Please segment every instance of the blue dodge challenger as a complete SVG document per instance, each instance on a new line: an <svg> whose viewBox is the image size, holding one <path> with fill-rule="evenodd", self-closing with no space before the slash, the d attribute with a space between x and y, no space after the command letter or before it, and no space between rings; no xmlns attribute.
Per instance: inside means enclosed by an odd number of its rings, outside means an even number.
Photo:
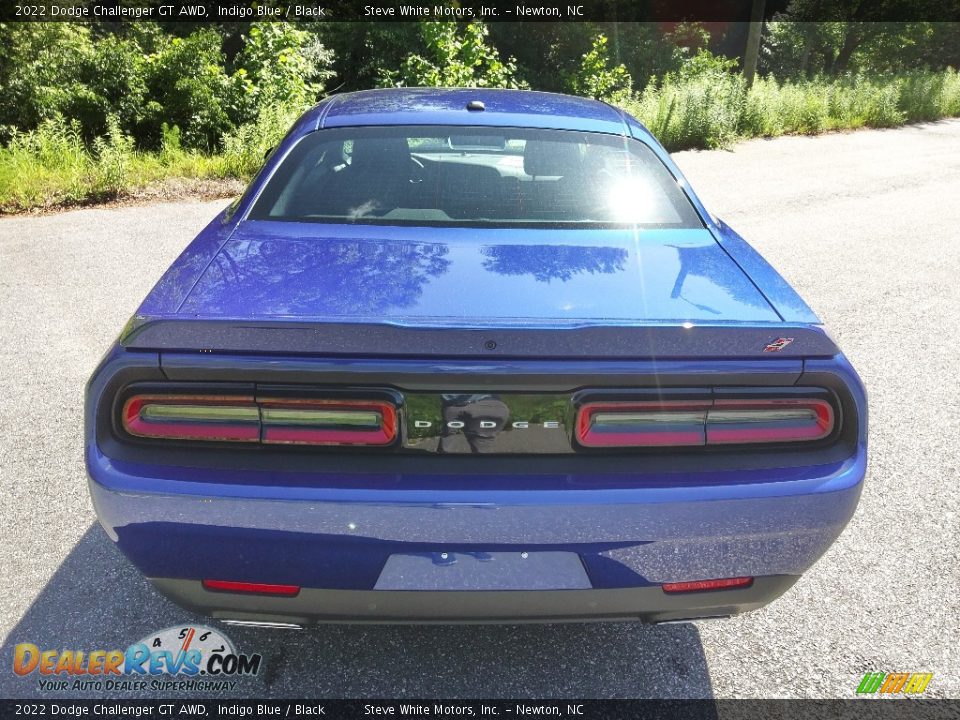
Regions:
<svg viewBox="0 0 960 720"><path fill-rule="evenodd" d="M99 365L87 388L85 453L94 505L107 534L160 591L184 606L230 623L288 627L331 621L423 622L630 619L659 622L722 617L761 607L784 593L831 545L855 511L866 467L867 405L862 383L808 305L741 237L705 209L666 152L636 119L600 101L536 92L464 89L388 89L332 96L304 114L269 157L245 194L212 221L163 275Z"/></svg>

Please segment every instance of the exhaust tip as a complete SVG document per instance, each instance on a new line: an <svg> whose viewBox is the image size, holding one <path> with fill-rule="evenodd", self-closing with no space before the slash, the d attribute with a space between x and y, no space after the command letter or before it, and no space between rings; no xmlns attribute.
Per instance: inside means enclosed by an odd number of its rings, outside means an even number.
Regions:
<svg viewBox="0 0 960 720"><path fill-rule="evenodd" d="M294 623L267 621L246 620L232 619L221 619L221 622L227 625L239 627L248 627L270 629L293 630L301 630L304 628L301 625Z"/></svg>
<svg viewBox="0 0 960 720"><path fill-rule="evenodd" d="M713 616L709 616L697 617L678 619L658 621L653 622L656 625L666 625L687 624L707 620L722 620L729 619L731 615L715 615Z"/></svg>

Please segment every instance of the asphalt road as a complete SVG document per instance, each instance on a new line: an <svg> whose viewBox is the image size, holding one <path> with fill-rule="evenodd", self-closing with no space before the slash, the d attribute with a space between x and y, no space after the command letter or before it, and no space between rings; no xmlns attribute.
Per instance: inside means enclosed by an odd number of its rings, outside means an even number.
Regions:
<svg viewBox="0 0 960 720"><path fill-rule="evenodd" d="M593 625L401 627L330 626L299 633L230 629L229 634L244 651L264 653L267 671L237 688L237 695L384 697L810 697L851 697L864 671L933 671L927 695L960 697L960 384L957 380L960 295L960 120L900 129L746 142L729 151L679 153L675 157L710 208L750 239L818 311L862 375L870 391L871 439L869 476L858 512L840 540L793 589L770 607L724 622L655 627L633 623ZM50 648L121 648L157 629L196 619L160 597L118 553L95 523L82 464L81 410L84 384L102 352L167 265L223 202L80 210L48 216L0 219L0 615L0 697L39 695L35 679L21 679L10 673L12 648L19 641Z"/></svg>

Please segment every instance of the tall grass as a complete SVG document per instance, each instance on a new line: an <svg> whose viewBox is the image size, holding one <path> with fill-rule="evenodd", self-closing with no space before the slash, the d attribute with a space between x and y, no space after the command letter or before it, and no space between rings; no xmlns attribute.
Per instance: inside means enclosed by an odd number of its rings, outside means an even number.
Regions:
<svg viewBox="0 0 960 720"><path fill-rule="evenodd" d="M207 154L181 148L179 128L164 126L162 146L158 152L141 152L136 149L133 138L123 133L114 121L110 120L107 135L98 138L89 146L83 143L78 122L58 117L45 121L33 132L16 134L6 147L0 148L0 214L110 200L130 194L151 185L173 179L199 180L214 179L248 180L262 164L266 153L279 142L300 113L300 108L272 107L261 111L256 120L237 129L225 136L223 152Z"/></svg>
<svg viewBox="0 0 960 720"><path fill-rule="evenodd" d="M669 150L722 147L740 138L763 137L861 127L890 127L910 122L960 116L960 73L951 69L940 72L915 72L886 76L856 76L783 83L772 77L758 78L749 89L739 74L712 72L685 78L671 76L650 82L642 92L625 97L620 104L646 124ZM106 200L127 195L149 185L175 179L249 179L262 164L265 154L280 140L298 114L300 108L268 107L252 122L226 135L222 152L211 155L181 148L178 128L164 128L162 148L155 152L138 152L132 139L110 121L107 134L90 145L84 144L77 122L58 117L46 121L32 132L16 134L6 147L0 148L0 214Z"/></svg>
<svg viewBox="0 0 960 720"><path fill-rule="evenodd" d="M251 177L263 163L265 157L280 141L304 108L299 108L280 106L269 106L260 110L255 121L240 127L225 137L222 170L226 175L245 179Z"/></svg>
<svg viewBox="0 0 960 720"><path fill-rule="evenodd" d="M0 214L114 199L151 184L173 178L215 178L231 176L224 156L212 156L180 149L176 131L167 131L161 152L148 153L136 151L133 140L111 122L106 136L97 138L90 147L83 142L78 123L58 117L47 120L32 132L16 134L6 147L0 149Z"/></svg>
<svg viewBox="0 0 960 720"><path fill-rule="evenodd" d="M669 76L652 82L641 92L625 100L622 105L644 123L669 150L722 147L739 138L779 136L785 134L812 134L830 130L866 127L892 127L905 123L960 116L960 72L949 69L941 72L915 72L886 76L850 76L830 79L820 78L798 82L781 82L772 77L758 78L749 90L740 74L714 73L682 79Z"/></svg>

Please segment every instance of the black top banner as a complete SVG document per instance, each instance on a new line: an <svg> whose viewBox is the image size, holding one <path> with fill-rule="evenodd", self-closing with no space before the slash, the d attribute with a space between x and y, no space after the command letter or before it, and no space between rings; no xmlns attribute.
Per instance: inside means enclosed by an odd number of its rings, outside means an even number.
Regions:
<svg viewBox="0 0 960 720"><path fill-rule="evenodd" d="M566 0L562 1L508 0L409 2L369 0L6 0L0 4L0 22L46 22L149 21L207 23L244 21L347 22L481 21L488 22L672 22L687 21L712 22L745 22L762 18L769 20L801 3L803 19L810 21L887 22L931 21L960 21L960 0Z"/></svg>

